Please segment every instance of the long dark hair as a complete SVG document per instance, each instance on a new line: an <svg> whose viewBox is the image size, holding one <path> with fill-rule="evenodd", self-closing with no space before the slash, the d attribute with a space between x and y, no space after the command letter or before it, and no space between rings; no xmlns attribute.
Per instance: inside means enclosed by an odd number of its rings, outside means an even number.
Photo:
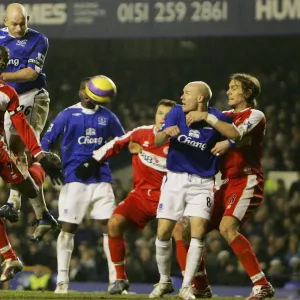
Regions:
<svg viewBox="0 0 300 300"><path fill-rule="evenodd" d="M236 80L240 82L245 94L245 97L247 102L252 108L256 108L257 106L257 99L256 99L259 95L261 91L261 86L259 80L255 77L249 74L243 73L234 73L230 78L230 80Z"/></svg>

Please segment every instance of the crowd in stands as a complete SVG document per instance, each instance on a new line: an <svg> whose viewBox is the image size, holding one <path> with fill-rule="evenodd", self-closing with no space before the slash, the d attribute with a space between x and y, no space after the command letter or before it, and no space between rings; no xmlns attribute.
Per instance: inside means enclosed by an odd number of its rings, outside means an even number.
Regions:
<svg viewBox="0 0 300 300"><path fill-rule="evenodd" d="M264 202L257 212L243 228L243 232L249 239L265 272L274 286L283 286L289 281L300 282L300 120L300 67L290 59L288 63L281 61L274 63L273 59L280 56L268 56L267 45L263 44L261 51L265 56L257 50L254 54L249 52L246 59L245 52L251 44L251 39L244 42L243 47L237 43L234 54L222 53L222 48L217 48L213 58L208 59L210 48L202 51L200 42L194 41L195 49L186 49L186 55L167 59L166 52L151 58L136 57L102 58L93 53L86 55L80 51L79 41L76 48L77 54L67 55L63 63L57 63L58 54L51 56L51 46L46 67L48 86L52 101L49 122L64 108L78 101L77 94L80 80L87 76L105 73L117 83L119 93L111 108L121 120L125 129L129 130L137 126L153 123L155 105L161 97L179 101L182 89L187 82L194 80L204 80L211 85L213 92L213 105L222 110L227 109L226 91L229 74L236 72L248 72L258 77L262 85L262 96L258 99L259 107L266 115L267 125L262 162L266 176L271 170L286 171L299 171L299 179L287 187L282 179L275 181L267 177ZM102 246L102 235L95 221L86 219L79 227L75 237L75 248L71 262L70 279L74 281L107 281L107 267ZM10 241L25 265L41 264L49 267L56 273L56 238L50 233L38 244L29 243L27 238L33 231L31 224L34 220L34 215L29 205L23 200L22 219L18 224L7 223ZM154 245L156 224L155 220L140 233L127 233L127 272L131 282L140 282L155 283L158 279ZM208 274L211 284L236 285L244 285L251 284L244 270L218 232L214 231L207 236L206 258ZM45 186L46 203L56 217L59 189L48 182ZM122 201L128 191L117 177L113 185L117 201ZM0 202L4 203L8 197L8 189L3 185L0 190ZM174 254L173 276L180 276L180 271ZM208 48L213 46L211 41L205 41ZM56 46L63 41L54 43ZM287 49L284 55L288 55Z"/></svg>

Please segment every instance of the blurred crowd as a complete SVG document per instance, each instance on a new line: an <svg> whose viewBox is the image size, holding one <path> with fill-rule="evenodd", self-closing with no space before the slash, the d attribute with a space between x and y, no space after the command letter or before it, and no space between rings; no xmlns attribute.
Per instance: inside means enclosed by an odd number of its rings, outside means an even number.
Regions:
<svg viewBox="0 0 300 300"><path fill-rule="evenodd" d="M134 44L131 49L126 42L114 42L95 42L95 47L86 47L83 42L73 41L75 46L71 49L70 42L56 41L50 50L46 67L48 86L52 101L52 108L49 117L49 122L64 108L78 101L78 89L80 80L84 77L104 73L116 82L118 89L117 99L111 104L111 108L121 120L125 129L129 130L137 126L153 123L155 106L159 99L167 98L180 101L182 89L187 82L195 80L204 80L211 85L213 92L213 105L222 110L227 109L226 89L229 75L235 72L248 72L258 77L262 85L262 94L258 101L259 107L266 115L267 125L262 162L266 176L270 170L291 171L299 171L299 180L295 181L292 186L286 186L282 179L274 181L267 177L264 202L257 212L243 228L243 232L249 239L256 253L264 271L275 286L283 286L288 282L300 282L300 131L300 67L294 62L298 59L289 52L297 43L293 40L293 47L287 46L272 54L269 49L278 45L271 39L268 44L260 39L259 47L248 52L252 44L257 44L256 39L246 39L242 42L228 41L236 51L229 52L221 41L204 40L184 42L176 41L165 44L165 50L158 51L156 43L141 42L140 48ZM95 221L87 219L80 225L75 237L75 247L71 261L70 276L71 281L107 281L107 267L102 244L102 234ZM56 238L51 234L47 234L43 241L38 244L30 244L27 238L33 231L31 224L34 220L34 215L29 205L23 200L22 219L18 224L7 223L10 241L25 265L46 265L56 272ZM131 232L127 234L127 257L128 275L131 282L156 282L158 278L154 245L156 224L155 220L140 233ZM251 284L242 267L217 231L208 234L206 257L208 274L211 284L242 285ZM45 186L46 203L56 217L59 189L47 182ZM128 192L119 179L115 178L113 185L117 201L122 201ZM8 189L4 185L0 190L0 199L3 204L8 197ZM173 276L181 276L174 253ZM66 48L70 51L61 58L60 49ZM148 55L150 47L155 55ZM125 163L130 164L130 158ZM129 181L132 174L128 174Z"/></svg>

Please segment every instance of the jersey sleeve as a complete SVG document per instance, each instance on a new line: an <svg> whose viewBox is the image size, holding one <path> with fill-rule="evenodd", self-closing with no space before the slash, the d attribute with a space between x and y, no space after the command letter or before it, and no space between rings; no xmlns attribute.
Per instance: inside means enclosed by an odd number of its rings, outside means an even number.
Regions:
<svg viewBox="0 0 300 300"><path fill-rule="evenodd" d="M111 137L116 137L121 136L125 134L125 131L120 121L115 114L112 113L110 120L110 123Z"/></svg>
<svg viewBox="0 0 300 300"><path fill-rule="evenodd" d="M48 43L48 39L44 36L41 36L40 40L38 42L30 54L28 62L28 67L32 68L34 70L38 73L41 73L43 68L48 49L49 45Z"/></svg>
<svg viewBox="0 0 300 300"><path fill-rule="evenodd" d="M239 133L241 138L245 135L253 130L262 120L265 122L265 117L263 113L261 111L257 110L252 110L252 111L248 118L244 120L244 122L238 125L235 125Z"/></svg>
<svg viewBox="0 0 300 300"><path fill-rule="evenodd" d="M171 109L168 113L165 120L165 123L164 123L159 131L162 131L167 128L173 126L177 125L178 121L178 107L177 105Z"/></svg>
<svg viewBox="0 0 300 300"><path fill-rule="evenodd" d="M97 161L101 163L102 162L110 157L117 155L125 148L127 148L130 141L135 139L134 138L135 134L136 135L138 129L135 129L119 137L114 138L114 139L107 143L105 145L98 149L93 152L93 158L97 160Z"/></svg>
<svg viewBox="0 0 300 300"><path fill-rule="evenodd" d="M67 119L65 114L63 110L57 117L56 117L50 125L41 141L41 143L43 150L47 151L51 151L52 148L55 143L63 133L66 125L67 123Z"/></svg>

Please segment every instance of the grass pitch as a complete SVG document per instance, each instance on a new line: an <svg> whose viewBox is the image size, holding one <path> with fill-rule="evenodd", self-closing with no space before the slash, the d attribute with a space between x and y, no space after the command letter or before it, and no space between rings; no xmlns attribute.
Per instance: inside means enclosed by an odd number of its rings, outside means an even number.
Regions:
<svg viewBox="0 0 300 300"><path fill-rule="evenodd" d="M133 295L135 294L115 296L104 293L87 293L71 292L67 294L55 294L52 292L43 292L21 291L0 291L0 299L28 299L32 300L39 299L51 300L70 299L75 299L73 300L82 299L104 299L102 300L109 299L107 300L117 299L121 300L132 299L138 300L139 299L149 299L147 294L141 294ZM176 296L165 296L161 299L172 300L179 300L180 298ZM235 300L239 298L232 298L216 297L211 299L222 300ZM281 299L272 298L272 300L279 300Z"/></svg>

